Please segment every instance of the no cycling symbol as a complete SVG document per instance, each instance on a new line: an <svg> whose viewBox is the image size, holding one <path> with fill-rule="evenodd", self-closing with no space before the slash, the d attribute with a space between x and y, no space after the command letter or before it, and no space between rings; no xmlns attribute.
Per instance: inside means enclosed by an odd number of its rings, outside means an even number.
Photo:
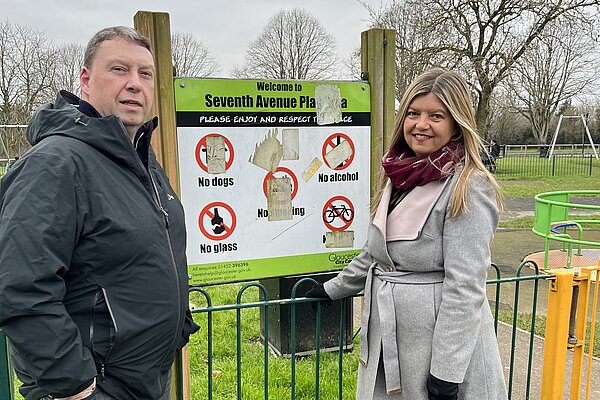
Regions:
<svg viewBox="0 0 600 400"><path fill-rule="evenodd" d="M292 181L292 188L291 199L293 200L296 195L298 191L298 180L294 173L290 169L283 167L278 167L274 173L269 172L265 177L263 181L263 190L265 197L268 197L267 192L267 182L268 180L280 177L281 176L275 176L275 174L283 173L285 175L289 175Z"/></svg>
<svg viewBox="0 0 600 400"><path fill-rule="evenodd" d="M223 240L229 237L234 232L237 222L236 216L234 211L228 204L221 202L212 202L204 207L200 213L198 219L198 224L201 231L207 239L216 240ZM206 226L209 226L208 230Z"/></svg>
<svg viewBox="0 0 600 400"><path fill-rule="evenodd" d="M333 231L344 231L351 225L354 215L354 207L350 200L343 196L334 196L325 203L322 213L323 221L326 227Z"/></svg>
<svg viewBox="0 0 600 400"><path fill-rule="evenodd" d="M322 156L325 163L328 167L334 170L342 170L350 166L354 158L355 151L355 147L353 142L347 134L341 133L336 133L329 136L325 141L322 147ZM340 164L336 166L330 166L325 156L326 154L342 143L342 139L348 142L353 153L345 160Z"/></svg>
<svg viewBox="0 0 600 400"><path fill-rule="evenodd" d="M226 148L226 155L225 169L228 170L232 164L234 159L234 149L232 144L230 140L224 136L216 133L211 133L201 138L196 147L195 152L195 156L197 163L203 171L208 173L208 169L206 161L206 149L207 137L223 137ZM204 153L204 156L201 154Z"/></svg>

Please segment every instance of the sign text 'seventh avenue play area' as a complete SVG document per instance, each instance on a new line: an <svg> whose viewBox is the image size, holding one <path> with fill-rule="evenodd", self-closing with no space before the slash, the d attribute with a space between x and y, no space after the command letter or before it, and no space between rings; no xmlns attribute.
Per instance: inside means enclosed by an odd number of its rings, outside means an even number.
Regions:
<svg viewBox="0 0 600 400"><path fill-rule="evenodd" d="M360 250L365 242L369 219L370 141L369 85L362 82L330 82L196 79L175 79L175 90L181 197L185 210L188 235L187 252L191 285L231 282L343 269Z"/></svg>

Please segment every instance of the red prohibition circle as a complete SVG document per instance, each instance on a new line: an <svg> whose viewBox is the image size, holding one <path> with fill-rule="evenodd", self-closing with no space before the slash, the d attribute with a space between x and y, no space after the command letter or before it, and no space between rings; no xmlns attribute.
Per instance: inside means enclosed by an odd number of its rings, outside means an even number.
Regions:
<svg viewBox="0 0 600 400"><path fill-rule="evenodd" d="M198 218L198 224L201 231L207 239L216 240L223 240L227 238L232 234L236 227L237 221L236 216L234 211L228 204L221 202L212 202L205 206L201 211ZM211 220L214 216L214 215L211 209L216 207L220 207L223 208L229 212L231 217L231 226L227 226L223 223L221 224L225 229L224 234L220 235L216 235L210 232L205 228L204 223L204 218L207 217Z"/></svg>
<svg viewBox="0 0 600 400"><path fill-rule="evenodd" d="M326 227L333 231L344 231L352 224L354 216L354 207L351 201L347 198L343 196L335 196L325 202L322 212L323 220ZM335 201L341 201L346 203L349 208L346 208L344 204L341 208L337 208L334 204ZM342 227L336 227L331 223L338 217L342 222ZM326 215L332 216L331 221L327 221ZM346 214L347 219L343 218L343 214ZM348 214L351 217L347 217Z"/></svg>
<svg viewBox="0 0 600 400"><path fill-rule="evenodd" d="M203 171L208 173L208 168L202 159L201 154L203 148L206 148L206 143L207 139L206 138L210 136L223 136L225 144L229 151L229 158L226 162L225 169L228 170L232 164L234 159L234 149L232 144L230 140L226 137L217 133L212 133L207 135L200 139L196 146L195 152L195 156L197 163Z"/></svg>
<svg viewBox="0 0 600 400"><path fill-rule="evenodd" d="M278 167L275 172L276 173L280 172L284 173L288 175L292 178L293 185L293 189L291 194L291 198L293 201L298 191L298 180L294 173L290 169L283 167ZM267 196L267 180L275 178L274 173L268 172L263 181L263 191L266 198Z"/></svg>
<svg viewBox="0 0 600 400"><path fill-rule="evenodd" d="M324 143L322 147L322 156L325 163L328 167L334 170L342 170L348 167L352 162L354 158L355 151L355 147L353 142L347 134L341 133L334 133L327 138ZM332 167L328 163L325 156L329 147L334 148L338 145L333 141L338 137L342 138L348 142L352 150L352 155L343 162L341 166Z"/></svg>

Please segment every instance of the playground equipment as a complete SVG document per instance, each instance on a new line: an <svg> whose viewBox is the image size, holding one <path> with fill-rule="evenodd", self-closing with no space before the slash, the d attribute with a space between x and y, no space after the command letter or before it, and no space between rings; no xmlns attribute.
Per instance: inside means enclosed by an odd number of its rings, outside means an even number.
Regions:
<svg viewBox="0 0 600 400"><path fill-rule="evenodd" d="M544 269L549 269L550 246L552 242L562 242L562 247L561 251L566 252L566 263L565 268L572 268L573 258L573 245L577 248L576 256L583 256L584 246L593 248L585 252L593 259L597 259L600 254L600 242L585 239L583 226L600 226L600 220L586 219L585 210L590 214L600 213L600 206L588 204L578 204L569 201L574 196L583 196L600 197L600 191L592 190L583 190L581 191L565 191L541 193L535 196L535 218L533 232L537 235L545 238L544 261ZM577 232L576 238L569 232L569 228L575 228Z"/></svg>
<svg viewBox="0 0 600 400"><path fill-rule="evenodd" d="M597 160L599 159L598 153L596 151L594 143L587 124L587 115L568 116L560 114L558 125L554 134L550 148L549 156L552 157L555 147L557 139L563 119L573 119L580 120L582 124L583 129L586 134L590 144L592 152ZM582 152L585 144L585 139L582 139Z"/></svg>
<svg viewBox="0 0 600 400"><path fill-rule="evenodd" d="M544 262L544 270L553 275L549 280L548 311L545 337L541 395L542 400L563 399L567 349L573 349L573 358L569 398L580 398L584 366L584 349L588 346L588 355L593 354L599 289L600 251L600 242L589 240L586 236L586 228L600 226L600 220L590 219L584 215L585 211L591 213L600 212L600 205L578 204L571 201L574 196L600 197L600 191L568 191L541 193L535 196L535 219L533 232L537 235L545 238ZM589 399L592 363L592 357L587 357L587 375L585 383L585 399ZM550 250L551 242L561 242L560 251ZM590 314L590 337L586 341L588 314ZM590 313L590 294L592 304Z"/></svg>

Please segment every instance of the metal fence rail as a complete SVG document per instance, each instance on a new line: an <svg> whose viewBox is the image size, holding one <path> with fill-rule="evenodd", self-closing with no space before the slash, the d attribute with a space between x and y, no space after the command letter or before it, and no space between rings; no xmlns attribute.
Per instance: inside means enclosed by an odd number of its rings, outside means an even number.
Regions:
<svg viewBox="0 0 600 400"><path fill-rule="evenodd" d="M345 364L356 364L357 353L344 354L344 343L345 311L340 312L340 331L339 348L337 352L337 387L335 392L322 390L322 379L320 371L321 354L320 337L322 307L318 300L296 296L297 289L306 282L316 283L310 278L304 278L296 283L290 299L269 300L245 303L241 301L242 295L251 287L257 287L264 298L269 298L266 288L258 282L245 285L238 292L236 304L213 306L211 296L204 288L194 288L190 291L201 293L207 303L206 307L195 308L192 312L196 315L206 315L206 325L202 326L200 335L205 335L207 357L205 378L194 377L206 385L206 397L210 400L214 398L224 399L261 398L268 399L270 390L276 385L289 385L285 398L298 399L347 398L348 391L353 392L355 387L344 387L345 379L343 372ZM262 360L244 360L242 340L242 310L261 308L268 314L268 307L290 305L292 312L290 331L292 335L292 353L289 361L291 374L285 378L277 374L277 384L273 384L272 364L276 358L269 353L268 338L268 326L265 321L261 321L265 333L262 345ZM539 282L552 276L540 272L535 262L527 261L519 266L514 277L502 278L498 266L492 265L496 278L487 282L494 294L490 299L493 304L496 330L498 329L500 297L502 288L509 284L514 284L514 302L512 306L512 343L507 382L509 397L513 395L513 386L515 370L515 343L517 332L517 323L521 282L533 282L533 297L532 308L527 312L531 314L526 382L525 398L529 399L530 393L534 338ZM221 391L215 390L214 383L216 357L213 342L216 328L213 323L213 316L217 313L234 310L236 314L235 322L236 332L236 397L228 397ZM304 357L298 357L295 350L296 344L295 334L299 318L295 306L312 301L316 309L314 372L310 391L305 390L307 383L303 382L303 394L298 394L297 363L306 361ZM243 369L248 368L262 368L264 375L262 389L258 389L256 383L246 382L242 379ZM193 391L192 398L204 398L204 393L195 395ZM253 391L249 393L243 389L250 386ZM352 386L356 382L350 378ZM346 397L342 397L345 389ZM331 374L327 380L331 381Z"/></svg>
<svg viewBox="0 0 600 400"><path fill-rule="evenodd" d="M338 399L354 398L358 352L358 346L351 352L346 351L345 340L346 314L344 301L340 303L338 348L333 352L322 352L320 343L322 323L321 316L323 308L319 300L297 296L299 286L311 286L316 282L311 278L303 278L294 285L290 298L272 300L264 285L254 282L243 285L234 296L231 286L225 295L214 295L232 304L213 305L214 299L205 288L191 288L190 299L200 305L192 309L196 321L201 327L200 332L192 336L190 346L192 399L266 399L273 398L304 399ZM532 369L539 370L540 364L534 362L534 343L540 281L545 280L553 276L545 273L532 261L525 261L519 265L514 276L502 278L500 269L493 264L490 272L494 278L487 281L489 297L495 319L495 328L498 333L500 314L510 326L510 356L503 355L503 361L506 365L505 378L510 399L532 399ZM269 328L267 322L270 307L290 306L292 315L290 323L291 341L291 354L289 358L275 357L269 350ZM296 349L298 325L305 320L305 316L298 313L298 306L314 303L315 322L314 333L314 356L299 356ZM6 366L0 364L0 399L11 399L11 379L2 379ZM530 315L531 321L525 332L517 329L517 320L524 314ZM264 332L262 342L257 332L258 318L261 309L264 317L259 324ZM517 335L527 335L528 345L516 344ZM525 389L518 384L519 393L515 393L515 381L523 382L525 374ZM525 302L523 306L523 283L528 283ZM251 296L253 301L261 297L268 300L243 302L243 298ZM511 303L508 311L502 311L500 304ZM0 330L0 349L6 349ZM7 358L0 351L0 363ZM224 340L228 340L225 345L214 344ZM219 286L207 288L219 291ZM356 332L352 332L357 344Z"/></svg>

